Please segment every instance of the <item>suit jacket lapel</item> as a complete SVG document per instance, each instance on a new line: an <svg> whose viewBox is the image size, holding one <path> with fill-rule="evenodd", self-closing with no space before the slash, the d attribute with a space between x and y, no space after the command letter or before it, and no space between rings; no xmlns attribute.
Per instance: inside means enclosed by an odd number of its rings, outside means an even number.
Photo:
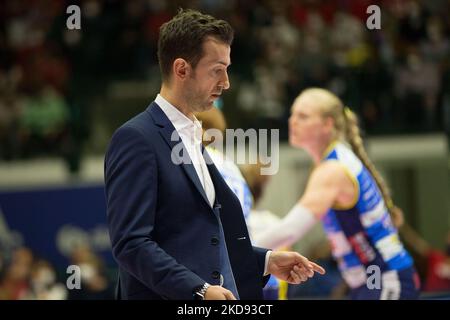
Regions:
<svg viewBox="0 0 450 320"><path fill-rule="evenodd" d="M214 185L214 186L216 193L216 198L217 200L221 192L227 192L229 191L234 195L218 169L211 158L205 147L202 146L202 153L206 162L211 179Z"/></svg>
<svg viewBox="0 0 450 320"><path fill-rule="evenodd" d="M176 131L173 125L158 105L154 102L146 109L151 115L155 122L160 128L159 132L171 150L171 160L182 167L187 175L203 198L209 206L209 202L206 194L197 174L187 151L181 139L178 134L174 134ZM189 163L185 163L184 159L190 159ZM172 150L177 147L176 151Z"/></svg>

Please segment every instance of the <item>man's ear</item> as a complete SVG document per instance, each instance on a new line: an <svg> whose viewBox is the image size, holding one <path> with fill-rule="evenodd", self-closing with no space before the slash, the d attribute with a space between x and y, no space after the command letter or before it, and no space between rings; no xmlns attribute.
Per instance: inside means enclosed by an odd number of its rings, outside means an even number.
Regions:
<svg viewBox="0 0 450 320"><path fill-rule="evenodd" d="M188 62L185 60L181 58L178 58L174 60L173 65L173 69L174 77L179 79L182 80L186 79L186 78L189 74L190 69L189 71L190 66Z"/></svg>

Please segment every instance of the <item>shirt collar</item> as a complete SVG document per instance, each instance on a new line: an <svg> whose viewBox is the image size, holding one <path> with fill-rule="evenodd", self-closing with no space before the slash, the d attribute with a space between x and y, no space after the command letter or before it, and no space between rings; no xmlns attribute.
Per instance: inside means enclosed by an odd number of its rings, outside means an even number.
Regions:
<svg viewBox="0 0 450 320"><path fill-rule="evenodd" d="M159 94L158 94L155 100L159 107L160 107L179 133L183 132L189 136L195 138L196 142L201 141L202 129L202 125L194 115L194 120L190 119L169 102Z"/></svg>

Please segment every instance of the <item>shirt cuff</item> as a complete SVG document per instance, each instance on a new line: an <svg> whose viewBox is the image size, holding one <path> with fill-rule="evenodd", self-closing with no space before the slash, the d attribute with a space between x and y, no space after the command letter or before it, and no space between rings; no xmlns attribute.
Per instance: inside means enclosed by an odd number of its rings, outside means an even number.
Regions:
<svg viewBox="0 0 450 320"><path fill-rule="evenodd" d="M268 274L267 270L268 266L269 259L270 255L272 252L271 250L268 250L266 254L265 261L264 272L263 276L267 276Z"/></svg>

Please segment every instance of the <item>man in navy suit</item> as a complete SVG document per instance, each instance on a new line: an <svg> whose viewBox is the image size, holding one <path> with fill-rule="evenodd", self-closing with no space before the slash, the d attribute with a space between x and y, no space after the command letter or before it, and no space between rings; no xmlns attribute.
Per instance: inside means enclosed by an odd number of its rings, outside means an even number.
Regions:
<svg viewBox="0 0 450 320"><path fill-rule="evenodd" d="M172 20L161 26L158 47L158 55L162 78L162 87L154 102L143 112L121 126L113 135L105 157L105 177L108 221L113 254L119 265L118 299L261 299L264 284L269 273L291 283L299 283L314 275L314 271L324 273L322 268L295 252L280 252L252 247L239 201L226 184L201 144L201 126L192 113L208 110L216 99L230 86L227 71L230 61L230 47L233 37L233 30L227 22L190 10L181 10Z"/></svg>

